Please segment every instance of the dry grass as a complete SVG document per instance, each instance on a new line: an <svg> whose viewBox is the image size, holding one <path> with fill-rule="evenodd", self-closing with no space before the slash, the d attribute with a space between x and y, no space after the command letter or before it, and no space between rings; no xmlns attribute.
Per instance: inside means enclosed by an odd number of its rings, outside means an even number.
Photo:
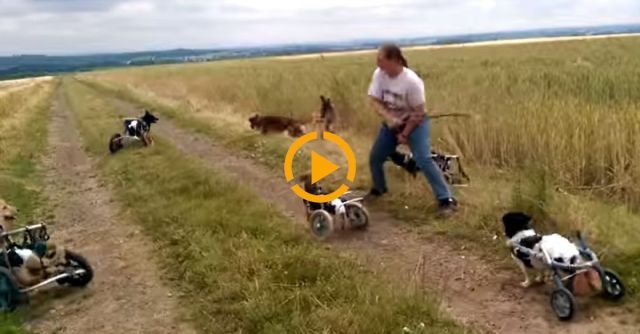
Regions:
<svg viewBox="0 0 640 334"><path fill-rule="evenodd" d="M482 240L480 248L485 248L499 232L498 217L507 209L524 208L535 213L542 230L570 231L579 228L585 230L611 265L627 277L633 289L638 289L640 247L635 241L640 234L640 217L626 210L640 205L640 113L640 58L632 56L640 52L640 37L465 48L407 51L409 64L425 78L429 107L436 110L474 113L480 117L472 120L448 119L433 121L432 143L442 151L462 154L470 165L473 187L456 192L464 207L458 219L441 223L432 221L430 188L421 180L417 183L396 170L390 170L390 184L393 194L386 205L398 215L419 225L428 223L428 230L445 233L457 240ZM366 105L366 93L375 60L371 55L350 55L341 57L280 60L268 59L227 61L205 64L160 66L89 73L81 77L145 104L159 107L178 122L223 141L232 147L248 151L278 170L290 139L279 137L260 138L248 129L247 117L256 112L309 118L320 105L319 94L328 95L336 102L340 123L338 130L353 146L360 162L357 186L366 187L369 183L367 155L380 120ZM557 186L570 194L556 191Z"/></svg>

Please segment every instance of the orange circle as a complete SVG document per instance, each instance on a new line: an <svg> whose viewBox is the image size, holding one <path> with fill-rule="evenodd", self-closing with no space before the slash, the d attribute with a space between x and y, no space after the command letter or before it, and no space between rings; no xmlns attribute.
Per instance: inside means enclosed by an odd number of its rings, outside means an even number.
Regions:
<svg viewBox="0 0 640 334"><path fill-rule="evenodd" d="M356 174L356 160L354 152L345 140L337 135L324 130L322 139L327 140L339 146L347 158L348 169L347 174L347 181L354 182ZM292 143L285 157L284 166L284 171L285 179L289 182L294 179L293 170L293 158L303 145L318 138L317 132L313 131L302 136ZM338 189L329 194L321 195L315 195L307 192L298 185L291 186L292 191L298 196L310 202L323 203L331 201L338 198L349 190L348 185L342 184Z"/></svg>

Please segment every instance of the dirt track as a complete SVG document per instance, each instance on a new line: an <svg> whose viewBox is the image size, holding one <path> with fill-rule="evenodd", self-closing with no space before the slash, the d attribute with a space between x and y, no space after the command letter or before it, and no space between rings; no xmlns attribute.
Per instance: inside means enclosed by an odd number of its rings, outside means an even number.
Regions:
<svg viewBox="0 0 640 334"><path fill-rule="evenodd" d="M372 225L366 233L341 233L329 243L338 250L351 252L371 269L393 279L400 285L416 283L426 289L439 291L444 299L444 308L459 321L479 330L494 333L637 333L637 325L630 321L622 308L598 308L592 303L579 303L578 316L570 323L559 323L550 309L548 294L542 286L524 290L518 285L521 279L517 267L510 271L501 270L477 257L451 248L443 238L421 239L411 233L402 230L402 223L380 211L372 211ZM275 204L296 221L305 223L302 201L291 192L281 176L250 160L239 157L205 137L188 132L173 125L165 119L154 126L154 133L166 139L186 153L197 157L207 164L222 169L242 182L251 186L266 201ZM112 98L111 102L125 114L136 116L141 112L128 103Z"/></svg>
<svg viewBox="0 0 640 334"><path fill-rule="evenodd" d="M33 305L35 312L43 312L27 326L39 333L195 333L192 329L180 321L177 302L160 280L161 273L153 262L153 246L139 231L135 225L124 221L109 189L100 183L91 160L82 149L80 137L62 91L59 91L52 112L52 121L49 134L49 152L44 164L47 170L46 191L51 203L55 204L56 225L52 229L52 239L85 256L94 267L94 279L87 288L71 291L67 288L54 288L34 296ZM51 303L46 302L52 294L59 296Z"/></svg>

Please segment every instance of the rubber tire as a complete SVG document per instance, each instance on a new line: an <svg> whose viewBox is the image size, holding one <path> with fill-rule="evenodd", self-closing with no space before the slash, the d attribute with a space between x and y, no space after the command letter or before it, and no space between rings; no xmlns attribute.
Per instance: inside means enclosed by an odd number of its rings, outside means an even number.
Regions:
<svg viewBox="0 0 640 334"><path fill-rule="evenodd" d="M334 230L333 218L327 211L323 210L314 210L309 217L309 222L310 228L312 232L318 239L323 240L332 234ZM321 221L315 222L319 219L323 219Z"/></svg>
<svg viewBox="0 0 640 334"><path fill-rule="evenodd" d="M602 284L602 296L609 300L616 301L621 299L626 294L626 289L620 278L616 273L611 270L606 268L602 268L601 280ZM612 288L611 283L615 284L617 282L618 287L620 291L612 292Z"/></svg>
<svg viewBox="0 0 640 334"><path fill-rule="evenodd" d="M550 300L551 306L558 319L565 321L570 320L573 316L575 312L576 305L576 301L574 296L568 289L564 288L557 288L552 292ZM569 304L568 306L568 310L566 309L559 310L559 306L557 302L557 298L563 298L567 300Z"/></svg>
<svg viewBox="0 0 640 334"><path fill-rule="evenodd" d="M361 204L357 203L348 203L345 207L350 226L355 229L362 230L367 229L370 221L370 216L367 210ZM350 216L350 212L358 212L364 218L364 222L358 224L354 224Z"/></svg>
<svg viewBox="0 0 640 334"><path fill-rule="evenodd" d="M123 146L121 138L122 138L121 134L117 133L111 136L109 143L109 150L112 154L123 148ZM118 140L118 142L115 141Z"/></svg>
<svg viewBox="0 0 640 334"><path fill-rule="evenodd" d="M92 281L93 275L93 270L89 263L83 256L72 251L66 250L65 258L67 262L65 265L72 267L76 269L83 269L87 272L76 276L68 277L57 280L57 283L64 285L69 285L75 287L83 287ZM78 265L73 266L70 262L74 262Z"/></svg>
<svg viewBox="0 0 640 334"><path fill-rule="evenodd" d="M9 270L4 267L0 267L0 314L11 312L17 307L20 302L21 298L21 293L17 284L13 276Z"/></svg>

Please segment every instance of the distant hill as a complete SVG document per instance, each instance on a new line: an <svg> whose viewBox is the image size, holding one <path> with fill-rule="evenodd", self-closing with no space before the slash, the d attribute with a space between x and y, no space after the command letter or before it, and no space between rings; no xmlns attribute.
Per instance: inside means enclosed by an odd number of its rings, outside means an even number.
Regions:
<svg viewBox="0 0 640 334"><path fill-rule="evenodd" d="M69 72L86 71L102 68L161 64L213 61L224 59L303 54L309 53L347 51L376 48L383 40L356 40L339 43L304 44L294 45L278 45L266 47L259 47L224 49L210 49L204 50L184 49L107 54L98 54L71 56L19 55L8 57L0 57L0 79L10 79L34 76L51 75ZM615 34L640 33L640 24L591 27L556 28L519 31L411 38L396 40L398 44L405 46L416 45L436 45L477 42L499 40L570 36L583 36Z"/></svg>

